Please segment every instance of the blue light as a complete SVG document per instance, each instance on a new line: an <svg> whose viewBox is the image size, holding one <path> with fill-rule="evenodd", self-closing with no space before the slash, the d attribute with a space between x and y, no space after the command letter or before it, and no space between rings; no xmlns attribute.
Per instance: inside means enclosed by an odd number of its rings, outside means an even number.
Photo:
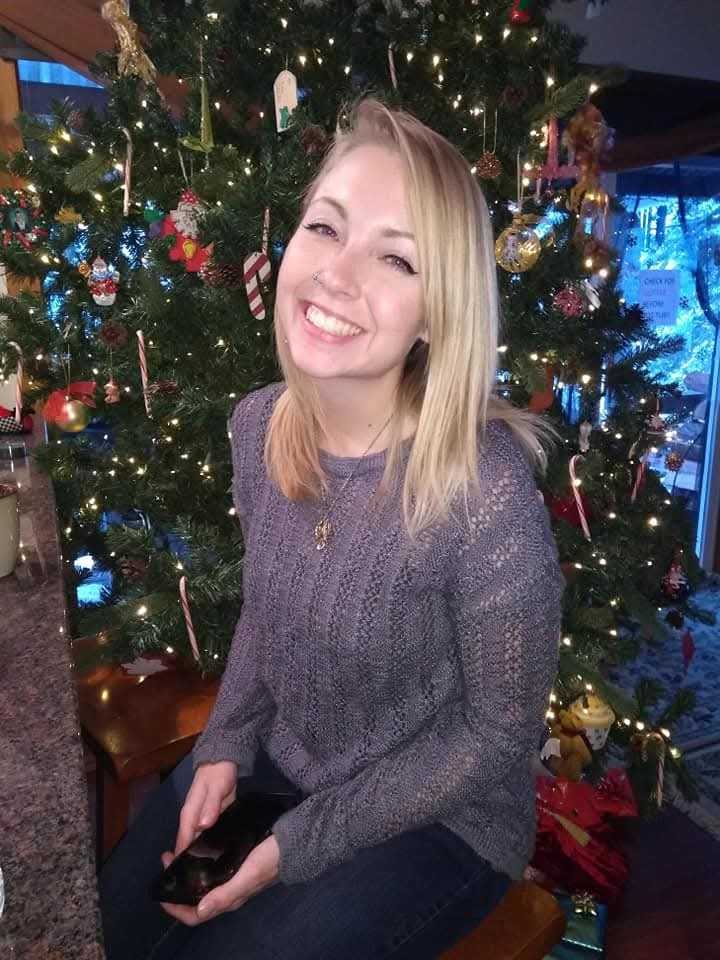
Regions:
<svg viewBox="0 0 720 960"><path fill-rule="evenodd" d="M57 322L62 314L65 303L65 294L61 293L50 293L47 298L47 313L49 317L53 322Z"/></svg>

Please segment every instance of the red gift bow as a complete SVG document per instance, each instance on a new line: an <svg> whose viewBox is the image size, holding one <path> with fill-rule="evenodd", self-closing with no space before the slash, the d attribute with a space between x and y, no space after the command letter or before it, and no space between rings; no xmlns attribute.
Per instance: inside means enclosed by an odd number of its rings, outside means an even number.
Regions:
<svg viewBox="0 0 720 960"><path fill-rule="evenodd" d="M96 387L96 381L77 381L69 384L68 388L53 391L49 396L42 411L43 418L49 423L56 423L62 419L64 405L69 399L81 402L90 407L95 407L94 395Z"/></svg>
<svg viewBox="0 0 720 960"><path fill-rule="evenodd" d="M627 877L628 866L611 818L637 817L637 808L630 784L624 770L610 770L595 788L588 783L542 777L538 778L536 789L538 827L532 865L552 879L553 883L572 892L587 890L601 902L610 902L618 896Z"/></svg>

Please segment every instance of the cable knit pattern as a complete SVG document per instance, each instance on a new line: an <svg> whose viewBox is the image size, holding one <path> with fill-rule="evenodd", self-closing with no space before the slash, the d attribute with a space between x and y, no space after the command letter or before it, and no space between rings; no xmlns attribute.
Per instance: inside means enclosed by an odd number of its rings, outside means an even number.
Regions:
<svg viewBox="0 0 720 960"><path fill-rule="evenodd" d="M492 421L478 459L482 493L470 496L470 528L460 507L454 519L426 530L414 545L405 532L399 503L390 500L367 509L385 465L385 451L357 460L320 453L334 493L357 464L356 473L331 513L335 534L325 551L316 551L312 528L320 517L318 506L288 501L268 478L263 463L263 443L273 404L286 386L275 383L243 398L231 417L234 500L245 540L244 604L215 710L194 752L195 763L234 759L242 775L249 773L260 741L275 764L303 792L303 801L273 826L281 853L280 880L285 883L306 882L357 853L402 832L437 822L444 824L499 870L518 878L532 854L535 826L534 780L530 765L537 750L557 661L564 582L550 522L527 461L508 427ZM413 438L402 447L406 464Z"/></svg>

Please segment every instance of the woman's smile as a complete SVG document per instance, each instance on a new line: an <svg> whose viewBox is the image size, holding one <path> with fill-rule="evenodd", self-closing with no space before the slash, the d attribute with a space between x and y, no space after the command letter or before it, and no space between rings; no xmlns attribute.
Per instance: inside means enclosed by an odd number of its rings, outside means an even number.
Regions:
<svg viewBox="0 0 720 960"><path fill-rule="evenodd" d="M356 325L352 324L308 301L300 301L298 308L299 321L305 334L312 340L337 346L345 344L357 339L365 332Z"/></svg>

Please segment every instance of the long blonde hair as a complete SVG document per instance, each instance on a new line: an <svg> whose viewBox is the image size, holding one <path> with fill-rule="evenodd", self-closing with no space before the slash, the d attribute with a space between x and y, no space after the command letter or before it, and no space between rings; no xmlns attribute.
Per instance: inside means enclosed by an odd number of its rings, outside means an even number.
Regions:
<svg viewBox="0 0 720 960"><path fill-rule="evenodd" d="M402 510L408 534L413 539L433 523L447 519L457 494L462 495L466 511L469 490L479 490L478 455L488 420L503 420L511 429L534 467L544 472L548 464L545 447L557 434L548 421L495 395L499 333L499 313L494 241L486 201L463 156L444 138L407 112L386 106L374 98L364 98L349 112L349 123L337 129L333 144L306 192L302 208L303 216L325 174L353 149L365 144L378 144L393 150L401 159L405 170L407 195L417 243L429 343L418 340L408 354L396 397L396 412L390 432L385 468L376 496L392 492L400 480L403 423L409 417L418 422L402 486ZM325 419L315 383L297 367L283 338L277 308L274 319L275 345L287 388L278 399L271 417L265 445L265 463L269 474L286 497L294 501L315 498L329 487L318 456L318 437L325 433Z"/></svg>

